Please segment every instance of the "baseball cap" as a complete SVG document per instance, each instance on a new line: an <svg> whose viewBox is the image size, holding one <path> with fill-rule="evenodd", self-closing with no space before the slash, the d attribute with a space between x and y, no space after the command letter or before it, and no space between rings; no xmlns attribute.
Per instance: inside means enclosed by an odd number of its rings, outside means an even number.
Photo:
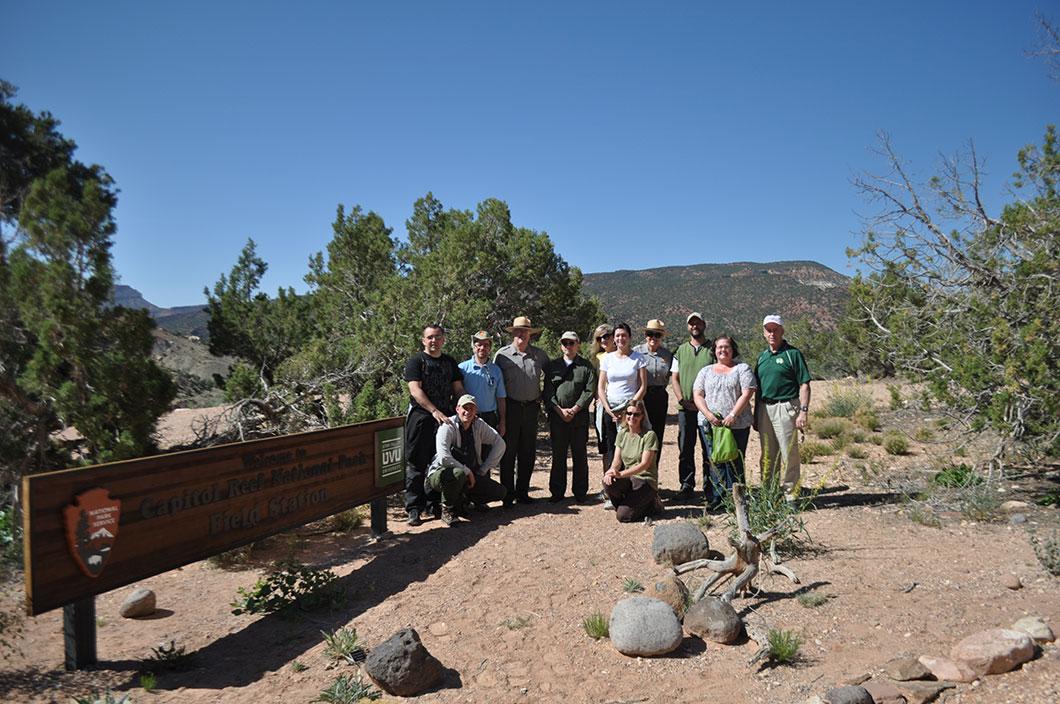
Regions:
<svg viewBox="0 0 1060 704"><path fill-rule="evenodd" d="M566 331L560 336L560 340L572 340L576 342L580 342L580 339L576 332L570 331Z"/></svg>
<svg viewBox="0 0 1060 704"><path fill-rule="evenodd" d="M764 328L767 324L775 324L781 327L785 326L784 325L781 315L773 314L764 317L762 324Z"/></svg>
<svg viewBox="0 0 1060 704"><path fill-rule="evenodd" d="M477 402L474 396L470 394L463 394L459 399L457 403L457 407L463 407L467 405L475 405L477 408Z"/></svg>

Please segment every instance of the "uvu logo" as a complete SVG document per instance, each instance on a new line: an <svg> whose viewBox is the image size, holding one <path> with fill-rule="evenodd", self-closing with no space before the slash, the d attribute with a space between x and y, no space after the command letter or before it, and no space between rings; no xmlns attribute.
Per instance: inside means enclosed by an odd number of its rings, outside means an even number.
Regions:
<svg viewBox="0 0 1060 704"><path fill-rule="evenodd" d="M400 463L402 460L403 449L401 439L386 440L382 444L382 461L384 465L390 465Z"/></svg>

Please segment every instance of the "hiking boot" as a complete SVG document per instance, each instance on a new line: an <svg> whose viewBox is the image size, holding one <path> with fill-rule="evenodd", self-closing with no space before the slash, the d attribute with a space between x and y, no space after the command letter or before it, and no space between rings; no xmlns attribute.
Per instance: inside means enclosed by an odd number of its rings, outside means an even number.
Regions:
<svg viewBox="0 0 1060 704"><path fill-rule="evenodd" d="M443 505L440 509L440 518L442 522L448 526L453 526L458 520L453 508L449 506Z"/></svg>
<svg viewBox="0 0 1060 704"><path fill-rule="evenodd" d="M457 517L462 518L469 520L471 519L470 505L468 502L464 502L454 509L454 513Z"/></svg>
<svg viewBox="0 0 1060 704"><path fill-rule="evenodd" d="M405 522L410 526L418 526L422 524L422 522L419 510L415 509L411 509L408 513L408 517Z"/></svg>
<svg viewBox="0 0 1060 704"><path fill-rule="evenodd" d="M534 503L535 499L527 494L521 494L517 496L517 502L521 504L530 504Z"/></svg>
<svg viewBox="0 0 1060 704"><path fill-rule="evenodd" d="M695 497L695 492L694 487L687 485L681 487L678 496L681 499L686 501L691 499Z"/></svg>
<svg viewBox="0 0 1060 704"><path fill-rule="evenodd" d="M603 504L603 508L606 510L615 510L613 503L610 499L605 499L604 503Z"/></svg>

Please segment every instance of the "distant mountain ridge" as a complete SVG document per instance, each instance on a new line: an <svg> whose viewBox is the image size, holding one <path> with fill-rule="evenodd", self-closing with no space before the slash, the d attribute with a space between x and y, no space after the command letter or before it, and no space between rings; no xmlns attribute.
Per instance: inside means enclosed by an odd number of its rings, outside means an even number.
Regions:
<svg viewBox="0 0 1060 704"><path fill-rule="evenodd" d="M598 297L609 320L616 322L627 321L634 329L634 339L640 339L640 328L650 319L661 318L669 330L680 336L686 335L686 316L693 311L703 314L709 338L724 331L737 335L745 334L759 325L765 314L777 313L790 320L806 317L819 327L832 329L840 318L849 297L849 278L821 264L811 261L783 261L766 263L742 262L719 264L702 264L584 274L586 291Z"/></svg>
<svg viewBox="0 0 1060 704"><path fill-rule="evenodd" d="M205 304L164 308L157 306L146 300L138 290L130 286L119 284L115 286L113 298L114 304L129 308L147 310L159 327L179 335L195 335L205 340L208 336L207 322L209 318Z"/></svg>

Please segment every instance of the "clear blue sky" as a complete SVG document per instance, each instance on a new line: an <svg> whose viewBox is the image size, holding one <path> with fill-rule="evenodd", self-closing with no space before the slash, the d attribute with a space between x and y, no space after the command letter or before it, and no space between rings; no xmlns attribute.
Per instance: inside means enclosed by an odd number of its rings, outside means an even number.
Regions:
<svg viewBox="0 0 1060 704"><path fill-rule="evenodd" d="M707 262L813 259L850 274L844 250L856 242L864 205L848 181L854 173L880 165L871 152L878 130L888 130L901 153L926 178L939 159L973 139L987 164L992 205L999 205L1019 147L1040 140L1045 125L1060 116L1060 85L1049 80L1043 63L1024 54L1036 45L1034 10L1049 4L1018 1L768 2L754 4L709 2L196 2L3 2L0 23L0 76L20 87L19 99L36 110L49 109L80 146L79 158L106 166L121 190L114 258L120 277L158 305L194 304L230 265L249 236L270 265L265 289L291 285L303 291L307 257L326 246L338 202L379 212L400 237L414 200L431 190L448 207L471 208L488 196L508 201L516 224L549 232L560 255L587 272Z"/></svg>

